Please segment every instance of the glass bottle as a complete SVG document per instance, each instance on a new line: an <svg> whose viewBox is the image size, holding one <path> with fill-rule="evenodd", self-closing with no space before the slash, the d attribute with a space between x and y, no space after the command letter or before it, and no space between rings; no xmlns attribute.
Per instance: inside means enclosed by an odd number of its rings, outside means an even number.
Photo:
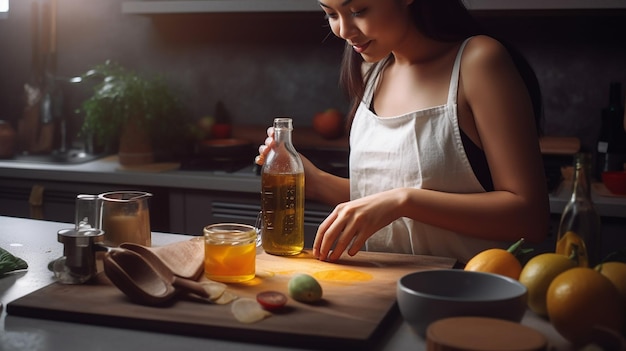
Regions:
<svg viewBox="0 0 626 351"><path fill-rule="evenodd" d="M262 246L266 253L285 256L299 254L304 247L304 170L302 162L292 143L292 118L275 118L274 123L274 139L275 143L268 155L261 172L262 194L262 215L263 219L262 232Z"/></svg>
<svg viewBox="0 0 626 351"><path fill-rule="evenodd" d="M575 170L571 197L569 201L566 205L562 214L559 227L555 252L561 254L568 256L572 256L572 251L576 251L579 266L588 267L592 267L600 262L600 243L601 237L600 218L594 207L591 195L591 185L589 175L591 171L591 154L587 153L580 153L575 156L574 165Z"/></svg>
<svg viewBox="0 0 626 351"><path fill-rule="evenodd" d="M626 160L626 132L623 126L624 110L621 100L621 83L617 82L611 82L609 92L609 102L608 106L602 109L602 117L601 128L597 144L597 163L596 178L601 179L602 172L607 171L623 170L623 165Z"/></svg>

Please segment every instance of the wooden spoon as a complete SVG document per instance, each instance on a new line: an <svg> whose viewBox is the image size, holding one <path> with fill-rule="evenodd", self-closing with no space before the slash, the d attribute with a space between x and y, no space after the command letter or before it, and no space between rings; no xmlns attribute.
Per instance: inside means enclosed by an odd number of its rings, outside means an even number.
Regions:
<svg viewBox="0 0 626 351"><path fill-rule="evenodd" d="M208 293L200 283L187 279L177 277L155 256L150 260L133 251L124 249L116 249L107 252L103 260L104 270L109 279L134 302L150 305L161 305L172 299L178 291L190 292L205 298L209 297Z"/></svg>
<svg viewBox="0 0 626 351"><path fill-rule="evenodd" d="M166 281L156 272L152 266L140 256L132 251L118 250L111 250L105 256L103 260L103 265L105 273L112 283L116 286L133 301L138 303L150 305L159 305L168 301L173 298L176 292L173 286Z"/></svg>

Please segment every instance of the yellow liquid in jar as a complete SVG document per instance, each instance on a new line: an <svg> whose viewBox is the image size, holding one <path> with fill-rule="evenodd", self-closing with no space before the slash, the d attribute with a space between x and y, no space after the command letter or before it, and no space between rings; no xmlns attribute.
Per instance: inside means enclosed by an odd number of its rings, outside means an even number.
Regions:
<svg viewBox="0 0 626 351"><path fill-rule="evenodd" d="M296 174L262 174L262 209L263 213L262 246L266 253L277 255L297 255L304 249L304 173Z"/></svg>
<svg viewBox="0 0 626 351"><path fill-rule="evenodd" d="M256 232L250 234L251 239L243 243L239 242L232 243L228 242L219 242L219 240L205 239L205 254L204 267L205 275L208 279L216 281L230 283L247 281L253 279L255 275L256 245Z"/></svg>

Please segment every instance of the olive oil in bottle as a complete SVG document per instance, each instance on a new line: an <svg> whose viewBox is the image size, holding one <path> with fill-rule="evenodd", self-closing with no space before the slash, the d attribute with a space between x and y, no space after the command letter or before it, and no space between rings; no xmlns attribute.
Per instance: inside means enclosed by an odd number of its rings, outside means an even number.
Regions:
<svg viewBox="0 0 626 351"><path fill-rule="evenodd" d="M274 123L274 136L275 144L270 151L262 169L262 216L263 220L262 229L262 246L266 253L285 256L299 254L304 247L304 169L299 155L294 148L291 137L292 127L292 118L275 118Z"/></svg>

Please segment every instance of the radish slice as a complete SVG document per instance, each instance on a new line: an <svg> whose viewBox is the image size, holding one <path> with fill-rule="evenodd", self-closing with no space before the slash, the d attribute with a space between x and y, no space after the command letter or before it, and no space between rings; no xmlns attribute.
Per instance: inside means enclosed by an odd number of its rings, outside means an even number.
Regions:
<svg viewBox="0 0 626 351"><path fill-rule="evenodd" d="M215 301L219 299L224 293L226 290L227 286L224 284L216 282L201 282L201 284L209 296L210 301Z"/></svg>
<svg viewBox="0 0 626 351"><path fill-rule="evenodd" d="M262 308L260 304L256 300L249 298L242 298L234 301L231 307L231 311L237 320L242 323L249 324L257 322L271 316L270 312Z"/></svg>
<svg viewBox="0 0 626 351"><path fill-rule="evenodd" d="M265 291L257 294L256 297L257 302L264 308L267 310L275 310L283 307L287 302L287 297L282 293L275 291Z"/></svg>
<svg viewBox="0 0 626 351"><path fill-rule="evenodd" d="M216 304L221 305L228 304L237 299L239 297L234 294L228 291L224 291L224 293L217 299L212 301Z"/></svg>

